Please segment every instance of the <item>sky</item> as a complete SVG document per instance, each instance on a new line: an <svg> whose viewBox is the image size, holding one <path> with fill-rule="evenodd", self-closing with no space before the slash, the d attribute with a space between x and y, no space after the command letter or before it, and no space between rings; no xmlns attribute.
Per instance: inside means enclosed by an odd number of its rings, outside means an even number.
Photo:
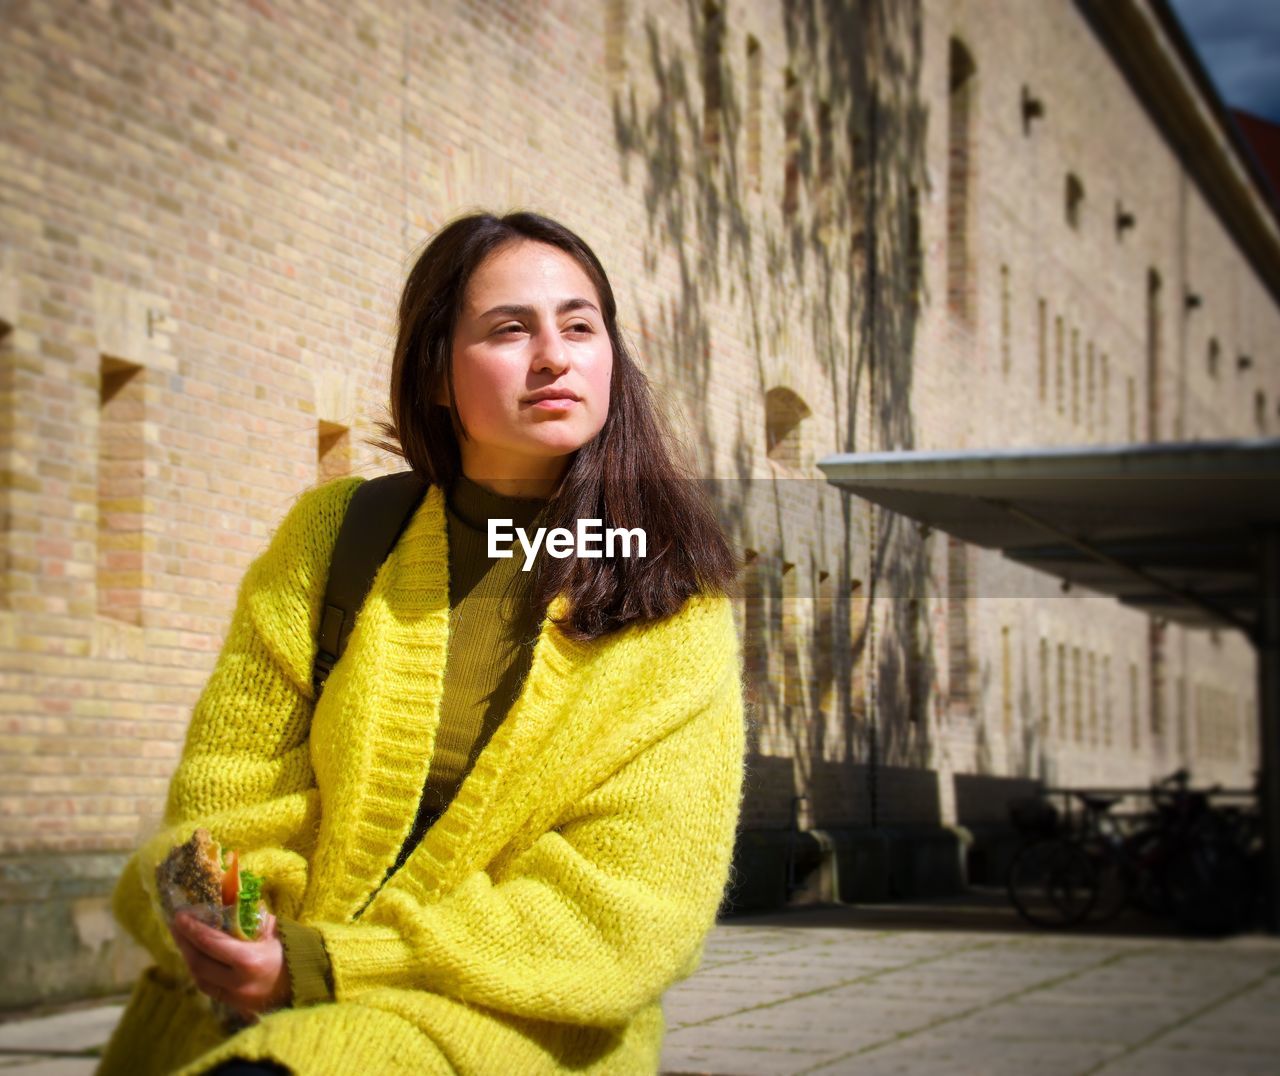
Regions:
<svg viewBox="0 0 1280 1076"><path fill-rule="evenodd" d="M1246 110L1280 124L1280 0L1168 0L1223 98L1229 106Z"/></svg>

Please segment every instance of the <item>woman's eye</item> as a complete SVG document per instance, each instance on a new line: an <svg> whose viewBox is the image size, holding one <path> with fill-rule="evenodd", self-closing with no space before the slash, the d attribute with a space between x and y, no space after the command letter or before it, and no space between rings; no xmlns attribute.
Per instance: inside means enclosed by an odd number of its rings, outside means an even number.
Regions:
<svg viewBox="0 0 1280 1076"><path fill-rule="evenodd" d="M591 326L586 323L579 323L574 325L570 326L570 330L574 332L584 332L589 333L593 331Z"/></svg>
<svg viewBox="0 0 1280 1076"><path fill-rule="evenodd" d="M517 323L513 323L502 327L497 331L501 334L504 334L523 331L523 326Z"/></svg>

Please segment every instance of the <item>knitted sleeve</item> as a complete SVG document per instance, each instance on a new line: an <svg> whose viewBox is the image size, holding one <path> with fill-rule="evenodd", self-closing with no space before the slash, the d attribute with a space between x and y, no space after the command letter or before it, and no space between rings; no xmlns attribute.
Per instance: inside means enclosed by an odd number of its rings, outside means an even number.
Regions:
<svg viewBox="0 0 1280 1076"><path fill-rule="evenodd" d="M697 968L707 933L714 924L729 873L742 789L745 741L740 667L727 661L722 670L707 669L720 685L700 710L632 758L578 803L576 811L496 872L475 871L435 902L418 905L406 892L388 891L372 921L317 924L331 959L336 999L347 1000L384 985L421 988L523 1017L592 1026L619 1026Z"/></svg>
<svg viewBox="0 0 1280 1076"><path fill-rule="evenodd" d="M113 895L113 912L125 928L163 966L181 974L184 968L155 902L154 867L198 826L205 827L224 848L239 850L243 867L263 876L266 902L278 915L295 915L307 883L307 857L314 842L320 804L307 750L311 711L310 662L330 556L347 502L359 479L331 483L301 496L244 578L223 649L192 714L181 759L170 783L162 827L129 858Z"/></svg>

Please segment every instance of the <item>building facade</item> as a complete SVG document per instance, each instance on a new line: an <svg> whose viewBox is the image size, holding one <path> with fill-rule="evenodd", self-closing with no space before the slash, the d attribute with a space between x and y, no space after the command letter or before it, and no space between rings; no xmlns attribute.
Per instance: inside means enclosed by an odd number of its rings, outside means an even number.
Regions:
<svg viewBox="0 0 1280 1076"><path fill-rule="evenodd" d="M813 463L834 452L1274 436L1280 425L1280 238L1275 211L1160 0L733 2L641 0L326 4L293 0L188 5L110 0L17 0L0 32L0 476L0 928L12 944L0 1006L120 988L140 959L112 922L106 897L126 854L157 821L191 708L216 656L242 573L300 491L332 476L399 469L367 443L384 413L396 298L416 253L434 229L469 208L540 210L580 231L610 270L627 334L743 556L739 611L752 728L736 902L784 900L798 840L853 850L838 865L843 897L921 890L952 871L1013 794L1038 784L1140 784L1185 763L1201 781L1248 786L1257 760L1254 657L1241 637L1182 631L892 517L829 487Z"/></svg>

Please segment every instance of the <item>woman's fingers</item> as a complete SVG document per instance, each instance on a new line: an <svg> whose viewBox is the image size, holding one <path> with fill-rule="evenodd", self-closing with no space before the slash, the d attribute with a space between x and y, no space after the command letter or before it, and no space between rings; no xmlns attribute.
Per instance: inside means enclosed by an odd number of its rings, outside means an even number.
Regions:
<svg viewBox="0 0 1280 1076"><path fill-rule="evenodd" d="M224 1000L229 1000L214 992L234 993L240 988L255 962L253 952L246 952L247 944L222 933L186 915L178 915L174 921L174 938L197 985L205 992Z"/></svg>
<svg viewBox="0 0 1280 1076"><path fill-rule="evenodd" d="M288 978L284 963L282 943L277 936L274 916L265 921L261 939L250 941L236 939L204 924L187 915L179 915L174 918L174 938L198 988L203 992L242 1012L253 1013L287 1002Z"/></svg>
<svg viewBox="0 0 1280 1076"><path fill-rule="evenodd" d="M174 919L175 932L180 931L183 938L191 945L211 958L229 966L234 966L243 959L240 950L245 943L199 921L189 914L179 913Z"/></svg>
<svg viewBox="0 0 1280 1076"><path fill-rule="evenodd" d="M197 986L204 992L218 997L214 990L226 991L235 990L242 981L243 976L234 968L214 960L185 940L177 939L179 949Z"/></svg>

